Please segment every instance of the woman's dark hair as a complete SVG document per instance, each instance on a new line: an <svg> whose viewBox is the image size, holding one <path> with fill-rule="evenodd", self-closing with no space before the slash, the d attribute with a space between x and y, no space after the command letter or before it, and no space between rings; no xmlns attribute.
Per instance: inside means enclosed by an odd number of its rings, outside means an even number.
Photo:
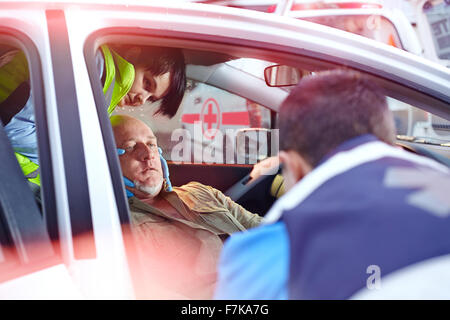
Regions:
<svg viewBox="0 0 450 320"><path fill-rule="evenodd" d="M321 73L302 79L282 104L279 115L278 123L280 131L280 150L294 150L304 157L315 168L325 156L341 144L350 139L365 134L372 134L382 141L393 145L395 138L395 128L392 114L389 110L385 96L381 90L371 79L357 72L346 70L335 70Z"/></svg>
<svg viewBox="0 0 450 320"><path fill-rule="evenodd" d="M186 87L186 68L183 53L181 49L164 47L148 46L138 46L141 50L139 54L131 60L128 61L136 66L138 65L143 66L150 71L156 76L169 72L171 72L170 86L166 95L161 100L160 106L155 112L155 114L161 114L172 118L176 113L182 101ZM125 52L126 48L121 46L113 48L121 55Z"/></svg>

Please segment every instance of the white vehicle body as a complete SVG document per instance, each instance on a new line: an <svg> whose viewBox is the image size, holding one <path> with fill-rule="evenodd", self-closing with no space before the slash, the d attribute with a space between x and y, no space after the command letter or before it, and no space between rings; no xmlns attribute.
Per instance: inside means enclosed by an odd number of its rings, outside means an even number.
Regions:
<svg viewBox="0 0 450 320"><path fill-rule="evenodd" d="M441 64L447 67L450 67L450 4L448 1L435 1L415 0L415 14L417 22L417 27L418 33L423 44L424 52L424 56L431 60Z"/></svg>
<svg viewBox="0 0 450 320"><path fill-rule="evenodd" d="M130 244L125 228L120 224L126 216L126 198L117 167L111 166L111 160L117 165L117 157L109 147L112 143L104 137L102 123L107 122L106 113L103 118L97 115L96 102L86 62L90 46L97 46L117 30L132 33L129 37L139 39L144 35L155 39L157 43L175 44L202 50L220 51L224 48L248 48L249 52L273 52L274 56L305 57L333 63L339 63L372 74L386 82L403 84L407 90L416 90L437 102L432 111L429 103L423 103L424 107L445 118L449 119L450 85L450 74L447 69L418 56L359 36L311 23L274 15L208 5L145 1L92 1L0 1L0 40L15 41L22 47L35 47L28 50L30 60L37 56L40 73L32 69L32 75L40 78L45 109L39 115L47 126L44 131L48 137L48 156L51 166L42 165L43 175L47 174L50 187L45 190L49 193L45 206L53 206L44 221L56 220L57 246L60 253L53 253L49 240L44 238L35 248L48 252L34 259L26 255L29 249L20 249L20 266L10 273L4 273L0 285L0 299L35 298L131 299L139 297L139 279L135 279L131 271ZM255 88L245 92L246 96L276 111L287 94L275 87L264 96ZM91 224L84 233L76 238L74 234L74 223L81 214L88 214ZM64 95L61 90L61 73L72 79L76 90ZM223 80L214 83L235 92L239 92L245 83ZM66 71L57 60L66 53L72 62ZM61 16L65 17L67 36L54 25ZM205 71L203 81L215 82L213 75ZM8 253L5 248L0 254L0 263L7 261ZM94 254L83 250L84 246L93 245ZM393 92L401 99L401 91L393 85ZM414 46L404 39L405 46L414 52ZM189 77L202 79L201 69L198 74ZM69 107L70 98L78 109Z"/></svg>
<svg viewBox="0 0 450 320"><path fill-rule="evenodd" d="M306 10L290 11L285 13L287 16L299 19L318 17L341 17L345 16L352 17L364 17L367 29L372 30L372 34L367 36L375 40L389 44L389 35L384 33L384 24L388 22L392 25L399 39L399 47L407 51L417 55L422 55L422 48L418 38L413 28L404 13L398 9L375 8L363 9L332 9L310 10ZM387 20L385 22L381 20Z"/></svg>

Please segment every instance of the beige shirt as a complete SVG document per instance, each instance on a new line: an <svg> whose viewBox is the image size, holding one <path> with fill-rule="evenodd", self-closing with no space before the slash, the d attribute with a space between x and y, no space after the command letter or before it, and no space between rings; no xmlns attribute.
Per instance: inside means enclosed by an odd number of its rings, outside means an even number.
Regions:
<svg viewBox="0 0 450 320"><path fill-rule="evenodd" d="M144 265L150 275L151 283L163 288L167 289L168 295L161 293L161 298L177 298L208 299L212 297L216 278L216 267L223 244L222 237L257 226L262 220L261 216L249 212L216 189L196 182L192 182L180 187L174 187L174 192L160 194L177 210L179 215L170 215L134 197L129 199L132 222L138 241L138 246L144 261Z"/></svg>

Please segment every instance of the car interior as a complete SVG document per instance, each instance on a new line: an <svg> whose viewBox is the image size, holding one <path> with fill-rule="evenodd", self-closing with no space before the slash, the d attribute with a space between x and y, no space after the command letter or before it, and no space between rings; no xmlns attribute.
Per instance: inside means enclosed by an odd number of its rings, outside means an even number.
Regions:
<svg viewBox="0 0 450 320"><path fill-rule="evenodd" d="M158 122L162 121L161 127L176 129L180 128L189 129L193 135L193 129L183 123L183 115L204 112L204 107L201 111L194 105L213 97L223 106L222 115L234 107L227 106L226 100L238 96L244 99L237 102L243 105L243 101L253 101L269 112L269 126L262 128L252 127L248 124L242 127L234 126L234 130L245 130L260 134L263 129L269 132L264 134L267 138L277 130L276 118L281 104L295 84L303 77L312 76L316 72L332 68L346 68L350 66L334 65L327 63L320 63L309 58L297 59L281 54L277 55L228 46L218 53L216 49L207 51L190 48L183 48L187 68L188 88L181 106L176 116L170 120L152 116L151 112L144 111L154 109L152 105L145 106L137 112L130 107L115 112L136 116L150 125L158 138L159 143L168 162L172 184L176 186L180 186L193 180L215 187L249 210L264 216L277 198L283 194L281 165L274 174L261 176L253 181L249 175L255 162L227 163L219 156L219 161L198 161L194 155L196 149L192 146L192 154L182 161L174 161L170 154L175 142L168 138L169 132L158 130ZM436 117L442 124L439 132L430 120L431 114L424 116L423 110L420 115L423 119L417 118L417 107L403 103L398 99L390 98L388 102L394 114L398 128L398 146L408 151L427 156L450 167L450 150L445 144L449 138L449 121ZM433 131L433 139L421 140L417 138L411 140L415 126L423 125L427 122L430 128L428 132ZM279 68L279 74L291 72L288 76L280 77L271 84L269 68ZM391 84L383 79L373 78L389 91ZM217 143L203 138L203 147ZM225 140L220 146L225 150L228 146ZM296 71L297 76L292 78L292 69ZM401 127L409 127L403 133ZM199 89L200 86L213 89ZM205 113L200 118L205 121ZM221 128L222 133L225 134L225 128ZM397 98L402 98L397 94L393 94ZM258 162L265 157L258 157ZM252 110L248 109L250 118ZM195 137L191 137L193 145ZM283 71L280 67L287 67Z"/></svg>
<svg viewBox="0 0 450 320"><path fill-rule="evenodd" d="M316 72L332 68L346 67L325 62L321 63L308 57L302 59L282 54L277 54L227 46L223 48L211 47L196 49L190 44L182 48L185 57L188 88L181 106L173 119L163 119L158 116L154 117L152 111L156 108L149 102L137 111L132 107L120 108L117 113L128 114L139 118L150 125L158 138L159 144L168 163L172 184L177 187L194 180L215 187L249 210L264 216L278 197L283 194L283 184L280 166L273 174L261 176L253 181L249 175L255 163L277 154L267 149L276 149L276 145L270 147L271 136L276 137L275 133L277 129L276 119L280 106L292 87L303 77L312 76ZM225 109L218 111L222 115L228 111L242 117L244 112L248 112L248 116L244 116L244 124L230 125L227 129L244 134L244 143L247 148L243 156L244 161L237 162L237 150L233 150L234 156L232 162L223 160L204 162L194 158L195 147L191 148L187 161L177 161L171 158L171 151L178 141L171 141L170 137L171 131L161 130L167 127L171 130L181 128L193 132L183 121L183 115L201 111L193 105L209 98L217 99ZM448 143L450 135L449 121L431 114L425 114L417 108L399 101L392 109L395 116L399 132L397 144L406 150L429 157L450 167L450 153ZM245 102L256 103L259 109L264 109L265 122L264 127L253 126L248 120L255 111L246 107ZM251 160L251 134L263 137L266 153ZM429 125L428 131L434 134L433 138L413 137L413 126L426 126L427 121ZM16 101L11 98L3 102L0 108L2 119L7 118L12 108L4 107ZM225 151L232 138L231 145L237 142L238 136L233 136L229 139L224 135L221 146ZM0 48L0 52L2 56L16 48L4 43ZM41 207L40 191L33 184L32 189L39 207ZM269 78L274 67L278 68L278 75L289 72L275 80ZM200 143L204 148L216 142L203 137ZM228 100L241 105L236 110L236 105L227 105ZM387 88L388 82L374 78ZM292 78L293 69L298 76ZM226 128L221 128L223 134ZM192 137L192 144L196 143ZM156 124L161 121L161 125Z"/></svg>

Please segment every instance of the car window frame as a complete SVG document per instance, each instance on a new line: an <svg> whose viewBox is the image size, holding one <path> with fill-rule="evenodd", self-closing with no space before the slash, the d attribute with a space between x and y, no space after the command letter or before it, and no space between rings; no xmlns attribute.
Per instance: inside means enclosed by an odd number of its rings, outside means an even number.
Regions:
<svg viewBox="0 0 450 320"><path fill-rule="evenodd" d="M239 52L247 57L283 63L298 67L312 66L318 71L336 68L345 68L363 72L386 89L386 94L407 103L412 100L407 97L406 92L412 95L417 102L421 102L418 107L439 116L450 120L450 95L417 84L413 81L387 72L349 59L339 58L323 52L315 52L306 48L299 48L271 43L265 43L255 40L229 38L225 36L202 35L176 31L146 28L126 27L107 27L92 33L90 37L102 39L103 43L117 41L124 43L137 43L194 49L221 53L228 52ZM392 50L405 51L393 47ZM368 41L377 42L370 39L364 39ZM339 30L339 32L347 33L347 32ZM413 54L403 53L411 56ZM402 79L406 83L401 83Z"/></svg>
<svg viewBox="0 0 450 320"><path fill-rule="evenodd" d="M188 32L127 26L115 27L104 27L91 32L85 41L83 50L99 121L110 173L120 221L123 233L127 232L131 222L130 213L114 138L101 83L95 61L96 50L102 45L108 43L136 44L172 47L197 50L210 51L223 54L237 52L242 56L276 62L282 62L297 67L311 66L316 70L327 70L333 68L343 68L354 69L364 73L380 84L391 89L385 93L390 96L398 91L393 97L411 104L417 97L422 99L424 109L438 115L446 114L450 119L450 105L424 90L420 91L414 83L400 84L395 75L391 75L354 61L334 57L322 52L318 53L307 49L264 43L256 40L238 39L215 35L196 34ZM124 241L128 259L135 254L136 246L132 237L126 237ZM139 284L139 272L131 272L132 279L135 286ZM272 124L276 123L279 107L272 109ZM413 97L404 96L411 93ZM439 109L446 111L438 113Z"/></svg>
<svg viewBox="0 0 450 320"><path fill-rule="evenodd" d="M1 213L0 221L2 225L0 230L7 234L2 234L0 243L7 246L8 254L2 253L4 259L15 260L10 269L0 271L0 283L7 281L63 263L60 253L53 174L46 109L41 61L39 53L35 44L27 35L16 29L0 25L0 42L13 46L25 53L28 64L30 79L30 86L33 91L34 110L40 163L41 195L42 207L39 211L32 192L23 176L22 171L15 157L14 152L5 133L4 128L0 128L4 145L1 150L8 150L2 153L2 166L8 166L7 170L12 174L12 180L8 179L8 185L2 192L4 198L0 199L3 204L8 201L8 195L17 200L9 209L15 208L14 214L9 214L0 209ZM21 189L20 199L13 193L14 186Z"/></svg>
<svg viewBox="0 0 450 320"><path fill-rule="evenodd" d="M65 11L58 9L45 10L54 82L56 103L58 110L58 120L60 129L66 186L67 190L73 251L73 255L76 260L95 259L97 255L93 225L93 220L90 200L81 126L74 74L74 66L70 52L70 43L65 15ZM73 161L77 158L81 161Z"/></svg>

